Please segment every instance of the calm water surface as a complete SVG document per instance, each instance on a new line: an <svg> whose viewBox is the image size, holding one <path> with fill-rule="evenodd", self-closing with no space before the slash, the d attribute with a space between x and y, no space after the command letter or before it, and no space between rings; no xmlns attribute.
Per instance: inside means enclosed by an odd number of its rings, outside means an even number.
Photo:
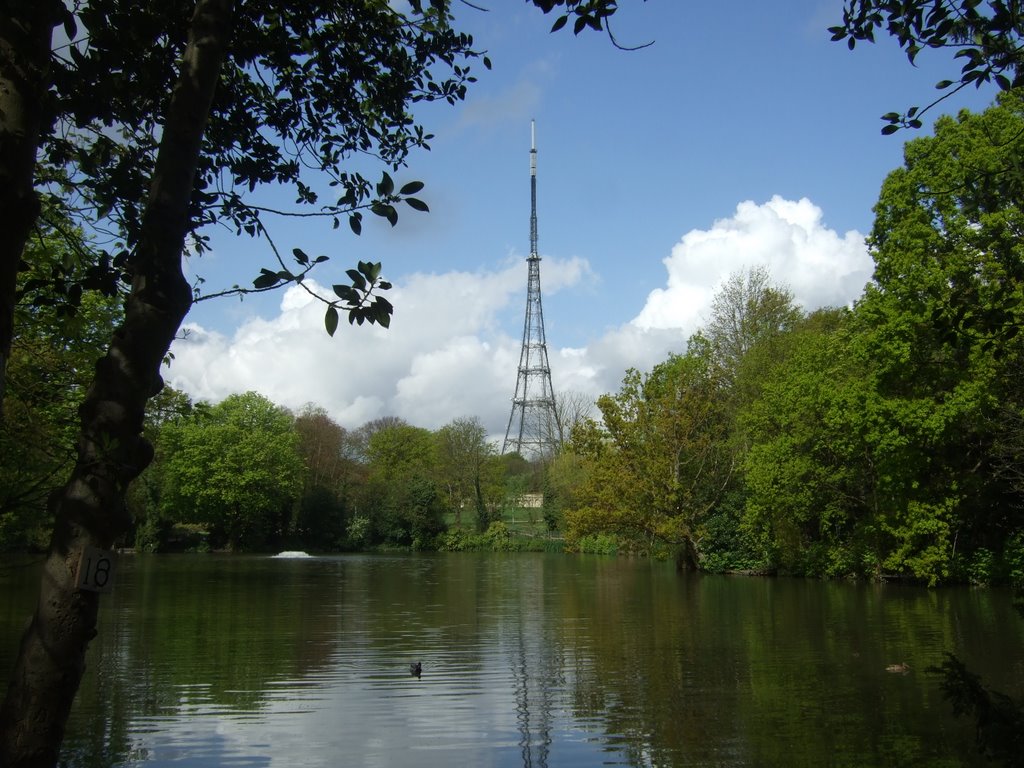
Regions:
<svg viewBox="0 0 1024 768"><path fill-rule="evenodd" d="M973 751L971 724L953 719L926 669L952 650L1009 693L1024 689L1024 627L1004 592L680 575L668 564L595 557L453 554L412 556L350 556L295 560L201 555L121 558L115 592L103 598L100 633L90 649L89 669L73 714L62 760L66 766L207 768L214 766L951 766L984 764ZM32 569L0 568L0 660L8 670L35 585ZM885 672L894 662L910 665L906 675ZM422 662L422 677L409 675L413 661Z"/></svg>

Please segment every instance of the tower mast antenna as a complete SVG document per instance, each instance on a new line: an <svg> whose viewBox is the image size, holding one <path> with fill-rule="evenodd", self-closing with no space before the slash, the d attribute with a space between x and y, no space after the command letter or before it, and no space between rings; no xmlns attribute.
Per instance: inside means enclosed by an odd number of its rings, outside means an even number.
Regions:
<svg viewBox="0 0 1024 768"><path fill-rule="evenodd" d="M561 445L562 433L553 390L545 336L540 278L540 258L538 250L537 225L537 154L535 136L535 122L531 121L530 177L531 193L530 236L530 254L527 259L528 269L527 301L516 387L502 453L516 452L528 459L545 458L554 454Z"/></svg>

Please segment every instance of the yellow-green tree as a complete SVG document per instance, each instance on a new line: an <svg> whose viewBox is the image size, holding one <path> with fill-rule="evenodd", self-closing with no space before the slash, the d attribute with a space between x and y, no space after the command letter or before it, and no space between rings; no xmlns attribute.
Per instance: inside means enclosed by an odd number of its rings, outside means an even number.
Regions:
<svg viewBox="0 0 1024 768"><path fill-rule="evenodd" d="M660 542L674 548L679 565L695 568L702 558L706 518L733 475L734 461L729 448L720 380L709 356L690 354L671 357L644 376L634 369L628 372L617 394L601 396L597 404L603 420L600 426L592 421L577 428L571 449L583 458L586 478L578 492L578 506L566 512L567 532L570 541L591 532L613 533L637 547L648 548Z"/></svg>

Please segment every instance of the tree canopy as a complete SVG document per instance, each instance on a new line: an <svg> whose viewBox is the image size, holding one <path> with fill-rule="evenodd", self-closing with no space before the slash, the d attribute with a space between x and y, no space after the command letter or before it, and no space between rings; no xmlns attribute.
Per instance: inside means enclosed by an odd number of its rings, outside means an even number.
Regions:
<svg viewBox="0 0 1024 768"><path fill-rule="evenodd" d="M929 49L954 49L956 58L964 61L959 75L937 82L936 89L948 91L923 107L913 106L902 113L890 112L883 116L883 134L892 134L902 127L921 128L924 113L958 91L971 85L979 87L987 83L995 83L1001 91L1007 91L1024 85L1024 15L1019 0L848 0L844 5L843 24L829 28L834 42L845 40L852 51L859 41L875 42L875 30L883 30L896 40L912 65L920 53Z"/></svg>

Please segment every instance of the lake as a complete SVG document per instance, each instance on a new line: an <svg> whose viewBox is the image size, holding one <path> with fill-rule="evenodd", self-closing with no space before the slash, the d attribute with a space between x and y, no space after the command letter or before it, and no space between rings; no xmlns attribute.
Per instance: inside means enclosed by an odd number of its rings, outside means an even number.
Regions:
<svg viewBox="0 0 1024 768"><path fill-rule="evenodd" d="M1018 695L1024 686L1024 626L1005 591L678 574L670 563L556 554L357 555L302 559L217 555L121 556L114 593L102 597L100 631L89 652L89 667L73 712L62 760L74 767L351 766L952 766L985 764L974 751L972 724L953 718L929 668L951 650L999 688ZM0 568L0 660L8 671L35 589L36 567ZM891 664L908 664L905 675L886 671ZM422 663L420 677L409 673L413 662Z"/></svg>

